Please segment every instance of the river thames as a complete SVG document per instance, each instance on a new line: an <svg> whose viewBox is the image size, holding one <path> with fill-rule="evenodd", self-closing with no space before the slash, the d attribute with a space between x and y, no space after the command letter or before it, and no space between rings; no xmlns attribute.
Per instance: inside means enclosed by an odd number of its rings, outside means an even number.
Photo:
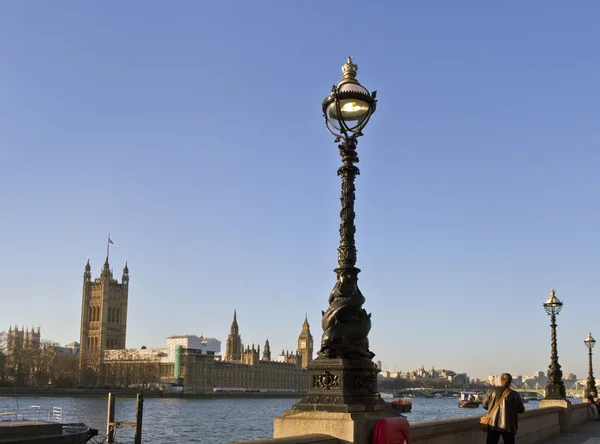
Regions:
<svg viewBox="0 0 600 444"><path fill-rule="evenodd" d="M198 399L148 398L144 401L143 442L178 444L194 442L208 444L214 444L255 439L271 438L273 430L273 419L292 407L300 398L244 398ZM46 412L55 407L61 407L63 411L63 422L83 422L94 428L98 428L101 436L105 435L106 426L107 400L103 398L57 397L20 397L0 397L0 411L18 409L22 412L32 412L31 405L40 406L40 419L45 418ZM411 423L439 419L479 415L484 413L483 408L471 409L458 409L456 398L433 399L414 398L412 412L405 415ZM135 398L128 397L116 399L116 420L126 422L135 421ZM133 443L133 429L120 427L117 431L117 443ZM537 408L540 403L531 401L525 404L526 409ZM581 402L575 398L573 402Z"/></svg>

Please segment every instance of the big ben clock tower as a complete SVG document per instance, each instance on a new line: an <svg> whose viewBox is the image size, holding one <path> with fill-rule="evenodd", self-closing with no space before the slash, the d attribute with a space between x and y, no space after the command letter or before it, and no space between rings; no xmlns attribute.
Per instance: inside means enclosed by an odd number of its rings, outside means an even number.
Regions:
<svg viewBox="0 0 600 444"><path fill-rule="evenodd" d="M298 339L298 351L301 358L302 368L307 368L313 357L313 338L310 332L309 322L308 324L307 315L305 318L302 328L301 332Z"/></svg>

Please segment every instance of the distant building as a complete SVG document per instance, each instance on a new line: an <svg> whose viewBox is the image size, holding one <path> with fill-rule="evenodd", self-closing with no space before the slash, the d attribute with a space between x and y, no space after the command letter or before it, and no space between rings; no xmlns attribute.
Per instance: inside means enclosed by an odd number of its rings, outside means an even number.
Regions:
<svg viewBox="0 0 600 444"><path fill-rule="evenodd" d="M456 385L467 385L470 381L470 379L466 373L457 373L454 371L447 369L438 369L432 368L427 371L423 366L422 368L407 372L383 370L377 375L381 379L402 379L413 382L420 381L440 382L444 380Z"/></svg>
<svg viewBox="0 0 600 444"><path fill-rule="evenodd" d="M82 297L82 310L80 336L80 370L91 368L102 373L101 368L106 350L124 350L126 345L127 311L128 304L129 272L127 262L123 270L121 284L115 279L109 265L107 255L100 277L92 281L91 276L91 269L89 259L85 267Z"/></svg>
<svg viewBox="0 0 600 444"><path fill-rule="evenodd" d="M230 360L221 361L215 359L215 354L220 352L220 342L213 338L205 338L192 335L167 337L167 348L159 349L105 350L103 363L105 371L106 382L114 386L131 385L165 384L182 386L185 393L210 393L214 390L238 390L255 389L303 392L308 389L308 371L302 368L302 353L284 352L282 363L270 361L270 344L266 341L263 359L259 359L260 355L260 346L248 346L241 353L241 359L238 363Z"/></svg>
<svg viewBox="0 0 600 444"><path fill-rule="evenodd" d="M308 388L308 373L306 368L313 358L313 340L306 315L298 341L298 351L284 354L282 362L272 362L269 341L265 342L264 352L261 360L260 345L243 348L235 309L227 342L224 361L218 360L221 350L221 342L216 339L192 335L172 336L167 339L167 347L162 349L125 349L126 339L129 274L127 262L124 267L121 284L114 278L107 257L99 278L92 281L89 259L85 267L83 285L80 340L59 348L59 353L79 355L80 374L85 374L85 385L111 385L116 387L145 386L155 383L182 385L185 391L192 393L212 392L215 387L294 391L305 392ZM15 332L13 343L35 343L35 332L28 336ZM39 328L36 341L39 347ZM89 369L95 371L85 373Z"/></svg>
<svg viewBox="0 0 600 444"><path fill-rule="evenodd" d="M80 346L79 342L74 341L68 344L67 344L63 347L57 346L59 347L55 347L55 349L58 354L65 355L74 356L78 355L80 347Z"/></svg>
<svg viewBox="0 0 600 444"><path fill-rule="evenodd" d="M7 337L7 353L12 354L24 349L31 349L35 350L39 349L41 340L40 331L39 326L36 331L33 327L30 332L29 328L25 329L23 325L20 331L16 325L14 330L10 325Z"/></svg>
<svg viewBox="0 0 600 444"><path fill-rule="evenodd" d="M178 346L189 349L197 350L204 354L212 353L218 356L221 352L221 342L214 338L206 338L202 336L199 337L195 335L183 335L181 336L172 336L167 338L167 346L169 357L174 356L175 350Z"/></svg>
<svg viewBox="0 0 600 444"><path fill-rule="evenodd" d="M271 353L270 346L268 338L265 343L262 360L265 361L271 361Z"/></svg>
<svg viewBox="0 0 600 444"><path fill-rule="evenodd" d="M382 361L380 360L379 359L376 363L377 368L380 370L382 369Z"/></svg>
<svg viewBox="0 0 600 444"><path fill-rule="evenodd" d="M295 363L301 362L300 356L297 351L295 353L288 350L287 351L282 349L281 353L277 356L276 362L292 364L297 364Z"/></svg>
<svg viewBox="0 0 600 444"><path fill-rule="evenodd" d="M237 312L235 309L230 329L230 333L227 339L224 362L234 362L251 365L255 362L271 360L271 351L268 339L265 343L264 353L261 360L260 353L260 345L247 345L245 349L242 342L237 319ZM306 315L298 339L298 347L297 351L289 351L282 350L281 354L276 357L275 361L283 363L294 364L300 363L302 368L307 368L313 358L313 339L307 317Z"/></svg>
<svg viewBox="0 0 600 444"><path fill-rule="evenodd" d="M307 368L312 360L313 356L313 339L307 317L305 314L305 319L302 328L301 332L298 338L298 353L300 357L301 363L302 368Z"/></svg>
<svg viewBox="0 0 600 444"><path fill-rule="evenodd" d="M453 377L452 382L457 385L466 385L470 383L470 380L466 373L460 373L458 374L457 374Z"/></svg>
<svg viewBox="0 0 600 444"><path fill-rule="evenodd" d="M239 328L237 320L237 314L235 309L234 311L233 320L230 329L230 333L227 339L226 348L225 361L233 361L240 362L242 358L242 351L243 347L241 337L239 334Z"/></svg>
<svg viewBox="0 0 600 444"><path fill-rule="evenodd" d="M40 344L41 340L40 335L40 328L34 329L25 328L22 326L20 331L16 325L14 330L11 325L7 335L6 352L6 356L1 353L2 367L2 371L6 368L10 381L17 386L25 386L34 378L34 361L33 356L38 356L41 349Z"/></svg>

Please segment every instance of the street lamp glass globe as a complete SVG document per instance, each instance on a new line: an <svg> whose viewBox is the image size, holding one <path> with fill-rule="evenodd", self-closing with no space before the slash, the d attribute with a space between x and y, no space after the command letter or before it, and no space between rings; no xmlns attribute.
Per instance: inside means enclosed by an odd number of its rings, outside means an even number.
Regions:
<svg viewBox="0 0 600 444"><path fill-rule="evenodd" d="M327 123L335 130L334 135L346 138L360 135L361 131L367 123L371 115L375 110L375 92L371 95L368 90L359 83L356 79L357 65L353 63L350 57L342 69L344 74L344 78L323 101L323 110Z"/></svg>
<svg viewBox="0 0 600 444"><path fill-rule="evenodd" d="M561 311L563 304L556 296L555 291L556 290L552 289L551 294L547 301L544 303L544 307L546 311L549 315L552 314L557 314Z"/></svg>
<svg viewBox="0 0 600 444"><path fill-rule="evenodd" d="M370 108L369 104L363 100L356 98L344 98L346 99L333 100L327 107L327 116L331 124L338 130L342 129L341 119L351 132L360 127L365 119L369 114ZM339 107L339 115L338 115L338 105Z"/></svg>
<svg viewBox="0 0 600 444"><path fill-rule="evenodd" d="M592 348L595 346L596 341L592 336L590 331L588 334L588 336L584 341L587 347Z"/></svg>

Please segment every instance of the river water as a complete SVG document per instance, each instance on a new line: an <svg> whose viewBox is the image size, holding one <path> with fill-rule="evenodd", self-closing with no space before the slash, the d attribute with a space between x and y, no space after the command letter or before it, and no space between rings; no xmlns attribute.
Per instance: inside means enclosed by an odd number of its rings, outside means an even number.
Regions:
<svg viewBox="0 0 600 444"><path fill-rule="evenodd" d="M231 441L240 441L273 437L273 419L292 407L300 398L234 398L212 399L187 399L147 398L144 402L143 429L143 442L180 444L189 443L219 444ZM107 399L103 398L57 397L8 397L0 397L0 411L17 409L31 416L36 416L30 406L35 405L40 407L40 419L44 419L53 407L61 407L63 411L63 422L83 422L92 427L99 429L100 435L104 436L106 429ZM414 398L412 412L405 415L411 423L439 419L480 415L484 413L483 408L471 409L458 408L456 398L433 399ZM116 398L116 420L124 422L135 422L135 398ZM116 443L133 443L133 430L129 428L119 428L117 432ZM539 402L531 401L525 405L527 409L538 408Z"/></svg>

